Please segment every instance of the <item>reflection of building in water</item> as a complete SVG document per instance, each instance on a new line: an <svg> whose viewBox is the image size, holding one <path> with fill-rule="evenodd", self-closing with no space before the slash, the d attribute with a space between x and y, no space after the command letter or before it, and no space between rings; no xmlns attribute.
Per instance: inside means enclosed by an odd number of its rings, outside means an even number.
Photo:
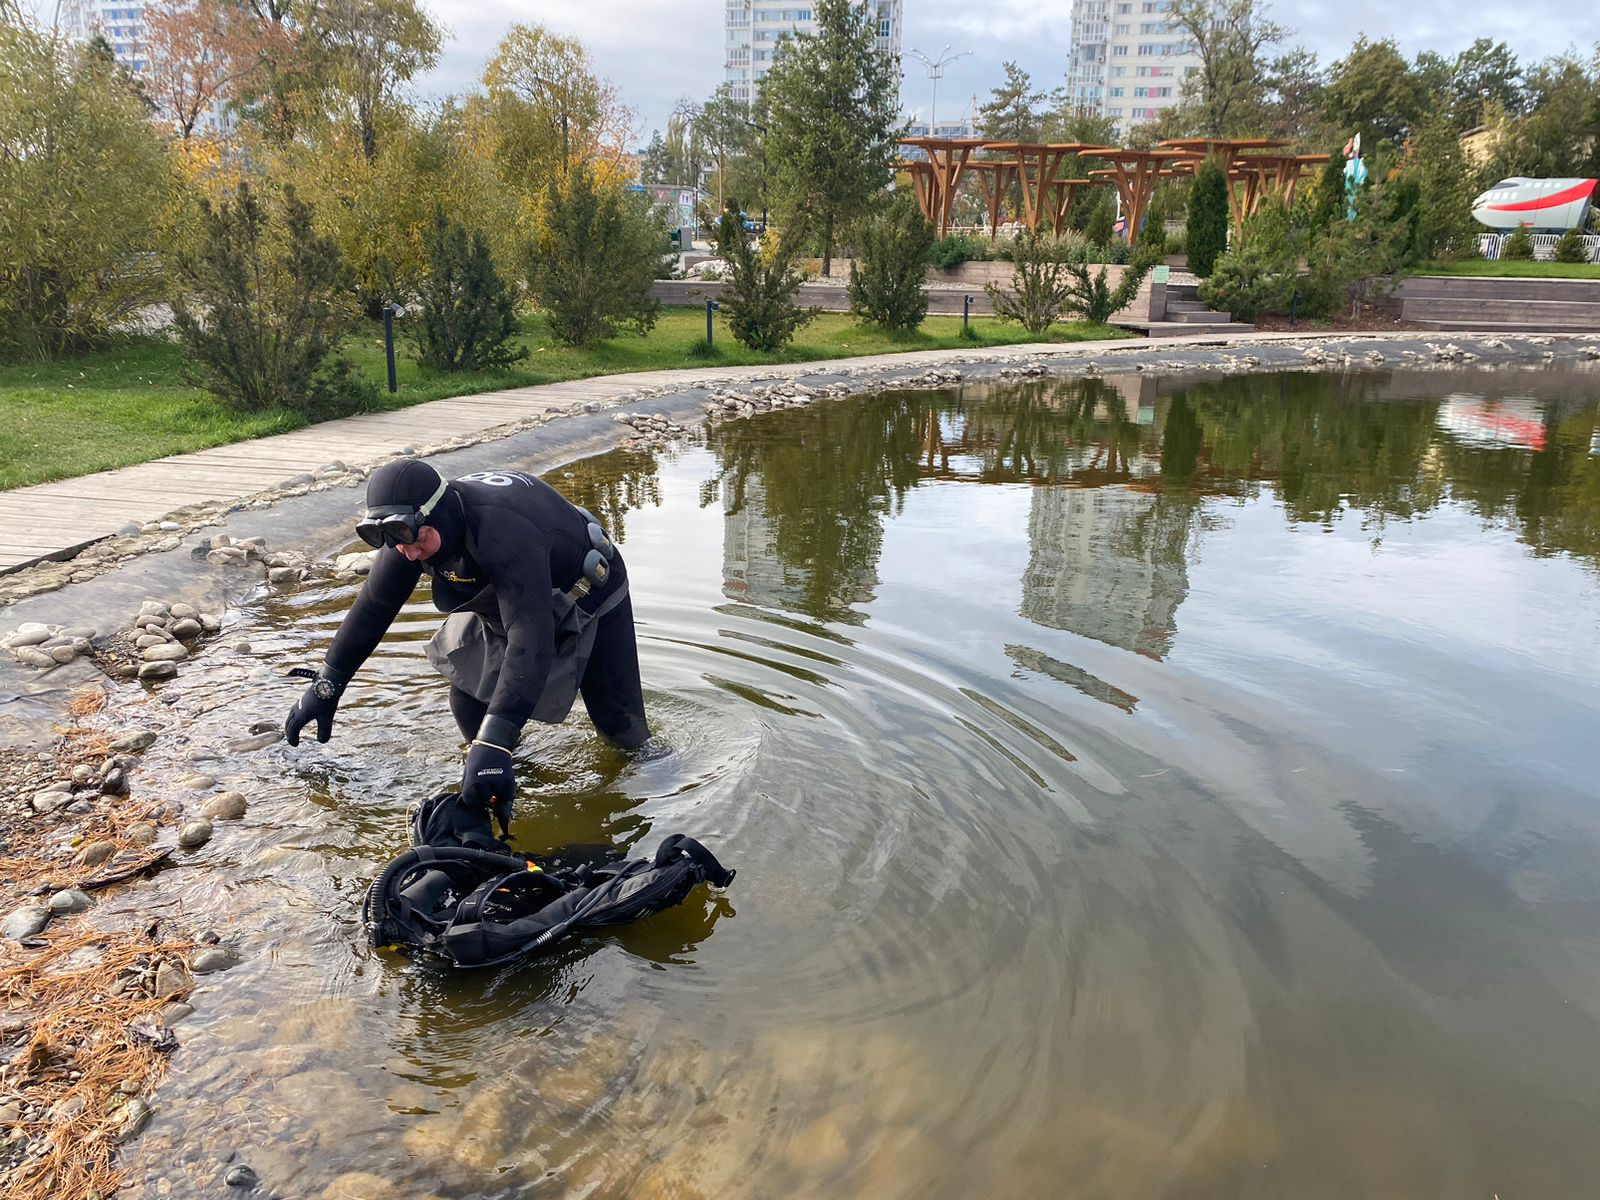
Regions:
<svg viewBox="0 0 1600 1200"><path fill-rule="evenodd" d="M1176 630L1175 613L1188 589L1185 551L1197 510L1194 500L1112 486L1093 488L1040 487L1033 490L1029 521L1030 560L1022 581L1022 613L1029 620L1159 659L1168 653Z"/></svg>
<svg viewBox="0 0 1600 1200"><path fill-rule="evenodd" d="M825 582L829 604L849 608L872 600L878 580L876 571L877 553L867 556L865 566L839 572L841 578L820 582L806 565L785 562L779 553L776 523L768 516L765 485L759 475L751 473L744 482L742 507L732 512L729 491L723 490L724 520L724 596L773 609L817 615L811 602L818 585ZM864 528L869 525L880 540L881 532L876 514L864 514L858 519Z"/></svg>

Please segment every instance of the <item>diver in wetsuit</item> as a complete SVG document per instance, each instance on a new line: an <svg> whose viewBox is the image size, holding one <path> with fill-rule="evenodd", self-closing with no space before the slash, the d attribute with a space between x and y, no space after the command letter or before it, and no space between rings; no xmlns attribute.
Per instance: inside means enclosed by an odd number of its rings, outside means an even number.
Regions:
<svg viewBox="0 0 1600 1200"><path fill-rule="evenodd" d="M515 790L511 753L527 720L562 721L579 692L600 735L623 749L638 748L648 737L625 564L594 519L547 484L520 471L482 472L447 482L421 459L399 459L382 465L368 478L366 515L356 525L363 540L379 549L360 595L335 634L322 666L287 718L284 735L295 746L304 725L315 720L318 740L326 743L343 689L382 638L424 573L431 577L434 606L451 615L429 646L429 658L451 683L449 707L468 745L460 794L466 804L491 808L505 822Z"/></svg>

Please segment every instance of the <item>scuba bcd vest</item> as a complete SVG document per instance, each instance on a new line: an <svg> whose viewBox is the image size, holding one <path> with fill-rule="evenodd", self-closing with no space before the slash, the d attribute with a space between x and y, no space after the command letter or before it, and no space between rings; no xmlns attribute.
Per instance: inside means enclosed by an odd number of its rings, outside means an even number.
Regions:
<svg viewBox="0 0 1600 1200"><path fill-rule="evenodd" d="M388 865L370 885L363 906L363 920L371 946L396 946L443 960L456 967L492 966L544 951L570 933L630 922L680 903L698 882L725 888L735 877L698 841L683 835L668 836L650 859L573 862L561 853L535 859L516 854L493 836L486 814L465 808L455 794L443 794L416 806L412 815L413 846Z"/></svg>

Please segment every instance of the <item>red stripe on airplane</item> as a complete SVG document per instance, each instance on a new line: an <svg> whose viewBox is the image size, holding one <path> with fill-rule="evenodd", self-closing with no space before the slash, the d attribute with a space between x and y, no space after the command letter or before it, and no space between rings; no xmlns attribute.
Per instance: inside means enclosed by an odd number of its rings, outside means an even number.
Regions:
<svg viewBox="0 0 1600 1200"><path fill-rule="evenodd" d="M1585 197L1594 190L1597 180L1589 179L1563 191L1541 198L1507 204L1492 204L1484 206L1491 211L1515 212L1522 211L1535 211L1567 204Z"/></svg>

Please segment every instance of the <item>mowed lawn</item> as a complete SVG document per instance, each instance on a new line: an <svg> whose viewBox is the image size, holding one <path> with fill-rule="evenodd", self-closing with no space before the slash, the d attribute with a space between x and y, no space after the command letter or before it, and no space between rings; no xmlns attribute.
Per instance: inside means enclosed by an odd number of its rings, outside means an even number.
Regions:
<svg viewBox="0 0 1600 1200"><path fill-rule="evenodd" d="M308 419L292 411L237 414L185 378L183 350L173 342L135 338L64 362L0 366L0 489L75 476L304 427ZM1126 337L1123 331L1078 322L1054 326L1043 338L1027 334L1020 326L985 317L971 319L975 340L960 338L960 317L929 317L915 333L897 338L858 324L846 314L823 314L801 330L794 343L774 355L751 351L734 341L719 316L712 355L691 352L705 335L704 308L665 308L654 329L644 338L628 331L587 350L570 349L553 342L542 316L525 317L520 341L531 349L529 358L508 371L462 374L426 373L418 368L402 339L397 347L398 393L387 393L381 327L374 326L346 340L345 349L361 371L380 387L375 410L397 409L439 398L609 374L659 369L810 361L899 351L1003 345L1029 341L1070 341Z"/></svg>
<svg viewBox="0 0 1600 1200"><path fill-rule="evenodd" d="M1430 263L1416 269L1412 274L1519 278L1600 279L1600 264L1580 263L1560 263L1552 261L1533 261L1468 259L1441 263Z"/></svg>

